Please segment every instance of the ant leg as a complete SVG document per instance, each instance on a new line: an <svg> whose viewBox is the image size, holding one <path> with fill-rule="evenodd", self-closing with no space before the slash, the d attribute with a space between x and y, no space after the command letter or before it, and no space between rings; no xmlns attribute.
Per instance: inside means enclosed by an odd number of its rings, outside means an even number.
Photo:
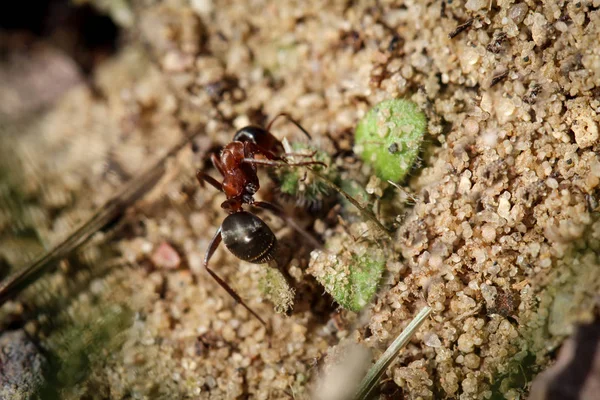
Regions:
<svg viewBox="0 0 600 400"><path fill-rule="evenodd" d="M288 161L283 157L279 156L273 152L269 150L265 149L258 145L252 142L244 142L244 159L254 159L255 154L259 154L263 156L269 160L275 160L284 162Z"/></svg>
<svg viewBox="0 0 600 400"><path fill-rule="evenodd" d="M249 158L245 158L241 161L244 163L264 165L275 167L303 166L320 165L327 168L327 164L323 162L317 161L302 162L292 163L277 161L268 160L264 160Z"/></svg>
<svg viewBox="0 0 600 400"><path fill-rule="evenodd" d="M269 202L263 201L256 201L250 205L257 207L265 209L270 211L285 221L294 229L303 236L317 249L322 248L322 244L317 241L313 236L304 229L297 224L293 218L286 214L284 210L279 206Z"/></svg>
<svg viewBox="0 0 600 400"><path fill-rule="evenodd" d="M305 182L307 178L308 174L305 168L303 175L303 176L300 180L300 182Z"/></svg>
<svg viewBox="0 0 600 400"><path fill-rule="evenodd" d="M289 120L291 122L297 127L307 136L309 140L313 140L311 136L296 120L291 117L288 113L283 112L276 115L267 126L265 130L270 131L270 129L273 124L278 118L282 116Z"/></svg>
<svg viewBox="0 0 600 400"><path fill-rule="evenodd" d="M222 192L223 192L223 189L221 183L220 183L214 178L207 174L203 171L202 170L198 170L196 174L196 177L201 186L204 187L204 182L207 182L218 190Z"/></svg>
<svg viewBox="0 0 600 400"><path fill-rule="evenodd" d="M221 228L220 226L211 241L207 252L204 261L204 266L207 271L211 276L212 278L216 280L219 285L228 292L228 293L233 299L244 307L266 327L268 326L263 319L245 303L233 289L221 278L214 272L208 266L210 259L215 252L222 240Z"/></svg>
<svg viewBox="0 0 600 400"><path fill-rule="evenodd" d="M211 160L213 165L219 172L222 176L225 176L225 169L221 163L221 162L218 157L215 153L212 153L211 156Z"/></svg>
<svg viewBox="0 0 600 400"><path fill-rule="evenodd" d="M218 190L222 192L224 191L221 183L209 175L204 172L204 170L198 169L196 175L196 177L201 187L204 187L204 182L208 182L210 184ZM224 170L222 165L215 153L211 153L211 160L213 165L219 172L224 177Z"/></svg>

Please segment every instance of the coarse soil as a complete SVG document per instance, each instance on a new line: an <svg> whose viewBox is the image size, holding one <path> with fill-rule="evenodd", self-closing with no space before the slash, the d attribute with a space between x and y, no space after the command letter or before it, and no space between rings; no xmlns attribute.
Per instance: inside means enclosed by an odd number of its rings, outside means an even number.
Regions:
<svg viewBox="0 0 600 400"><path fill-rule="evenodd" d="M158 2L98 0L92 2L119 23L122 34L117 52L97 66L88 80L75 85L43 113L22 113L9 122L1 153L16 167L9 181L18 184L18 211L0 215L2 259L15 266L36 252L59 240L186 134L201 131L192 148L186 147L169 164L165 179L129 212L108 245L98 245L107 234L99 234L79 254L16 301L5 304L0 314L3 328L20 314L29 316L24 328L49 352L86 376L73 380L56 376L63 386L61 398L313 399L315 383L340 340L358 342L378 357L423 306L430 305L434 312L383 377L381 389L386 398L437 399L524 398L532 378L550 364L555 351L578 323L594 320L600 288L600 131L600 0L498 1L301 1L297 2L180 0ZM194 176L209 152L230 141L235 130L252 123L264 126L279 112L290 112L313 136L313 145L338 156L337 163L363 182L370 181L369 171L350 155L356 125L372 106L391 97L413 100L428 116L428 131L418 164L400 189L371 179L383 202L396 202L397 215L382 215L397 222L393 240L385 246L395 253L374 303L360 314L341 310L306 271L312 249L277 218L263 217L280 238L282 258L299 294L290 316L277 314L260 290L261 267L240 261L222 248L211 261L214 268L270 325L270 332L225 293L201 267L206 247L226 213L219 207L224 198L210 186L201 189ZM324 237L340 232L335 208L312 219L309 213L289 207L297 219ZM280 120L272 129L278 137L303 140L295 127ZM26 235L10 236L18 220L36 229L38 240ZM93 352L83 367L71 361L77 350ZM262 198L271 199L272 183L261 175ZM68 293L74 300L50 307L45 303ZM0 114L7 121L18 112L4 107ZM39 288L53 290L51 297L38 296ZM85 285L65 284L72 278ZM106 329L91 333L97 324ZM42 311L27 314L38 305Z"/></svg>

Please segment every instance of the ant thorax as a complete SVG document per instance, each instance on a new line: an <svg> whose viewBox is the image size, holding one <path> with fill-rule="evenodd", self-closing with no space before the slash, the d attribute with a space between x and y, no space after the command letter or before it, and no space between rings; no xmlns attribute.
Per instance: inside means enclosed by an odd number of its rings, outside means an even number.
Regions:
<svg viewBox="0 0 600 400"><path fill-rule="evenodd" d="M254 165L242 162L245 156L245 147L244 143L235 141L228 144L221 153L220 157L221 165L224 167L222 188L229 200L236 198L243 202L252 202L254 195L260 187L259 181L256 172L256 168Z"/></svg>

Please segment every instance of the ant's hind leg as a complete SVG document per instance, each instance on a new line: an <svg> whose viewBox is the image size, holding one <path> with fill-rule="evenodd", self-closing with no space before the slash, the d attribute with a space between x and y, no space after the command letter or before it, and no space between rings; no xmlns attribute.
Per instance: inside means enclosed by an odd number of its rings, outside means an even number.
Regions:
<svg viewBox="0 0 600 400"><path fill-rule="evenodd" d="M288 113L283 112L276 115L267 126L265 130L269 131L274 122L280 117L284 117L298 128L307 136L309 140L313 140L311 136L296 120L291 117Z"/></svg>
<svg viewBox="0 0 600 400"><path fill-rule="evenodd" d="M219 228L210 242L209 247L204 260L204 266L207 271L211 276L222 288L226 290L231 297L245 308L255 317L266 327L268 326L263 319L243 301L237 293L221 278L213 271L208 267L209 262L215 252L222 241L221 228L220 226Z"/></svg>
<svg viewBox="0 0 600 400"><path fill-rule="evenodd" d="M279 206L269 202L263 201L256 201L250 205L252 206L268 210L277 216L285 221L295 230L303 236L317 249L322 248L322 244L312 235L303 228L299 226L293 218L285 213L285 211Z"/></svg>

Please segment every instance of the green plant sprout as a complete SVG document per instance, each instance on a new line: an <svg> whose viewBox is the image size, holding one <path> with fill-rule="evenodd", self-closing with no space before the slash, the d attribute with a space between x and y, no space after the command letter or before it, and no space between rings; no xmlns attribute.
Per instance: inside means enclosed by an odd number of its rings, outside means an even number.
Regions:
<svg viewBox="0 0 600 400"><path fill-rule="evenodd" d="M409 172L418 156L427 126L427 120L424 114L415 103L402 99L392 99L383 101L371 109L359 123L355 132L355 152L360 155L364 162L372 166L376 175L383 180L397 182L401 181Z"/></svg>

